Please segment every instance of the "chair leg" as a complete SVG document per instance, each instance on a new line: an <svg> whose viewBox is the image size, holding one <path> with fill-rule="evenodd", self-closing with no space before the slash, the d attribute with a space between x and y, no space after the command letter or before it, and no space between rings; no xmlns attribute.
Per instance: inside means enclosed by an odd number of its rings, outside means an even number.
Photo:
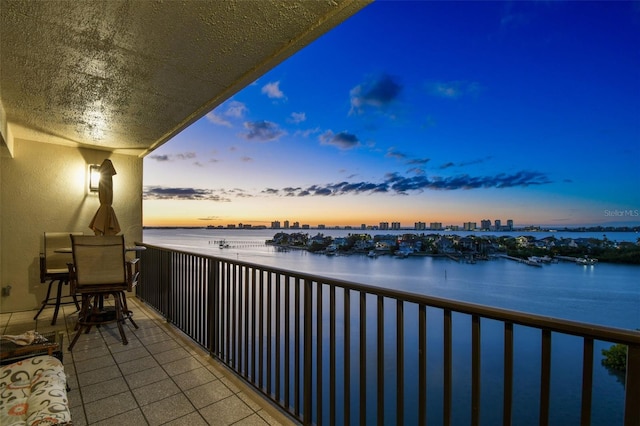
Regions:
<svg viewBox="0 0 640 426"><path fill-rule="evenodd" d="M75 293L73 293L72 296L72 298L77 310L80 311L81 307L80 306L77 297Z"/></svg>
<svg viewBox="0 0 640 426"><path fill-rule="evenodd" d="M36 320L47 304L48 300L49 300L52 286L54 280L50 280L49 283L46 296L42 303L42 305L36 315L35 314L34 320Z"/></svg>
<svg viewBox="0 0 640 426"><path fill-rule="evenodd" d="M75 329L77 330L76 334L70 344L67 350L71 351L82 333L84 325L83 323L88 316L89 312L90 295L86 294L82 294L82 306L79 313L78 320L77 324Z"/></svg>
<svg viewBox="0 0 640 426"><path fill-rule="evenodd" d="M62 294L63 283L64 284L66 284L66 281L62 280L58 280L58 285L55 305L53 318L51 324L51 325L55 325L59 311Z"/></svg>
<svg viewBox="0 0 640 426"><path fill-rule="evenodd" d="M126 294L123 290L120 294L120 295L122 302L123 311L124 319L128 319L133 325L137 330L139 328L135 322L132 317L132 313L128 308L127 302L126 299Z"/></svg>
<svg viewBox="0 0 640 426"><path fill-rule="evenodd" d="M114 302L116 313L116 323L122 339L123 344L127 346L128 342L122 324L125 321L123 316L121 300L117 292L113 292L112 294L114 298Z"/></svg>

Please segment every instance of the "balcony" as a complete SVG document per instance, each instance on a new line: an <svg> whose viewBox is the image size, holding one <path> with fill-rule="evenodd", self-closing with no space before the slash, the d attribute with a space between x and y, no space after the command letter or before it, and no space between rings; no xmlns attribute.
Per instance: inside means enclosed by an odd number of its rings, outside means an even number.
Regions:
<svg viewBox="0 0 640 426"><path fill-rule="evenodd" d="M581 397L576 412L566 424L591 424L597 390L594 381L596 342L621 343L628 346L625 398L617 414L624 425L637 425L640 420L640 333L556 319L374 287L236 261L146 245L148 249L142 253L142 280L137 297L166 317L168 321L192 339L278 407L303 424L468 424L520 424L524 420L547 424L559 418L554 411L563 406L553 398L558 395L555 363L568 354L554 352L554 345L563 347L565 339L573 339L573 345L580 348L573 359L563 359L563 364L579 365L580 376L572 388ZM535 389L524 389L515 379L521 353L516 342L534 341L534 349L539 355L537 364L525 366L537 377ZM500 348L501 359L482 358L491 346Z"/></svg>
<svg viewBox="0 0 640 426"><path fill-rule="evenodd" d="M72 390L69 394L74 425L127 423L132 424L442 424L521 424L523 420L548 425L559 405L553 401L554 345L566 335L581 342L580 356L567 362L578 364L583 375L573 387L580 390L580 411L569 424L591 424L595 389L593 378L595 363L594 341L628 344L626 397L618 416L626 426L639 424L640 409L637 405L640 387L640 333L582 324L395 291L164 248L145 244L148 250L141 252L142 275L136 298L129 297L139 329L127 329L130 344L122 345L116 327L107 325L82 336L71 354L65 347L64 362ZM517 342L523 334L534 337L540 356L535 397L525 402L526 410L518 409L519 382L514 380L518 359ZM15 334L34 328L33 311L1 314L0 319L3 334ZM75 308L66 305L63 319L53 328L45 310L36 325L39 331L63 330L68 344L76 318ZM499 375L486 374L486 345L500 345ZM453 353L461 346L469 350L464 362ZM538 421L523 417L523 411L536 413ZM441 373L433 375L433 354L437 354L436 369ZM462 375L468 382L462 385L454 377ZM493 421L485 420L488 410Z"/></svg>

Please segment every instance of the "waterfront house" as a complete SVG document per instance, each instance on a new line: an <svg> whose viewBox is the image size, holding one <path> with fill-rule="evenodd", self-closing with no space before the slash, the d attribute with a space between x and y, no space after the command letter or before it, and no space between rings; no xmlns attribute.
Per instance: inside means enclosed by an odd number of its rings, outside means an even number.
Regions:
<svg viewBox="0 0 640 426"><path fill-rule="evenodd" d="M473 252L477 252L476 251L477 246L475 238L469 237L462 237L458 242L458 246L461 251Z"/></svg>
<svg viewBox="0 0 640 426"><path fill-rule="evenodd" d="M435 245L439 253L449 253L447 254L455 253L454 241L448 236L441 235L436 238Z"/></svg>
<svg viewBox="0 0 640 426"><path fill-rule="evenodd" d="M519 236L517 237L516 238L516 243L518 247L524 248L529 247L530 243L532 239L527 236Z"/></svg>

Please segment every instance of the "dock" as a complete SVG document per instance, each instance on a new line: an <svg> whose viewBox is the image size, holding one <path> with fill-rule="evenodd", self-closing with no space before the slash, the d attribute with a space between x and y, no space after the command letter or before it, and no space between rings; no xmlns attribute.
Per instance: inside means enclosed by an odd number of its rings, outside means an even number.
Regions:
<svg viewBox="0 0 640 426"><path fill-rule="evenodd" d="M527 265L537 267L542 267L542 264L528 260L506 255L502 255L498 257L500 257L511 260L526 264Z"/></svg>

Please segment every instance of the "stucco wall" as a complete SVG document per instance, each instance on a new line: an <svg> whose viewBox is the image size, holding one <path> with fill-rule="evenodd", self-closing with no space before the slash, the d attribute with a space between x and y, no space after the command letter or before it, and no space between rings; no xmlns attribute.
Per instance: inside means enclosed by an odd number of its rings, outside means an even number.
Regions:
<svg viewBox="0 0 640 426"><path fill-rule="evenodd" d="M16 139L14 147L14 158L3 158L0 162L0 199L2 203L0 210L0 239L2 247L0 251L0 287L12 286L10 296L0 298L0 312L13 312L37 308L46 294L46 284L41 284L39 278L39 256L44 232L77 231L93 234L88 226L99 205L97 193L88 194L86 179L87 164L100 164L106 157L111 160L117 172L113 179L114 198L113 205L127 244L142 240L142 159L135 156L113 154L103 151L77 148Z"/></svg>

